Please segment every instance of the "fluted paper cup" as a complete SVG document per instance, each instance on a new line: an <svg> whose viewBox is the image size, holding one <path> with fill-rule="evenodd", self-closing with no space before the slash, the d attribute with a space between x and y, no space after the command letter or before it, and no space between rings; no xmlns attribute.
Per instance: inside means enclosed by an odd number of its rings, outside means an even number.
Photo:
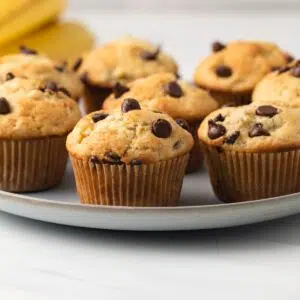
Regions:
<svg viewBox="0 0 300 300"><path fill-rule="evenodd" d="M32 139L16 140L0 140L0 189L13 192L24 192L44 190L54 186L60 182L64 174L67 158L67 153L65 146L66 136L60 137L52 137Z"/></svg>
<svg viewBox="0 0 300 300"><path fill-rule="evenodd" d="M220 200L224 202L235 202L246 201L279 196L293 193L300 192L300 152L298 149L283 151L258 153L227 151L221 151L214 147L203 145L204 154L210 177L211 182L215 193Z"/></svg>
<svg viewBox="0 0 300 300"><path fill-rule="evenodd" d="M71 159L74 171L77 189L80 199L83 204L91 204L121 206L175 206L179 200L184 176L189 154L164 161L151 164L133 165L94 164L87 159L80 159L71 154Z"/></svg>
<svg viewBox="0 0 300 300"><path fill-rule="evenodd" d="M219 92L217 92L219 91L210 91L211 96L221 105L219 106L239 106L249 104L251 101L252 92L242 93Z"/></svg>

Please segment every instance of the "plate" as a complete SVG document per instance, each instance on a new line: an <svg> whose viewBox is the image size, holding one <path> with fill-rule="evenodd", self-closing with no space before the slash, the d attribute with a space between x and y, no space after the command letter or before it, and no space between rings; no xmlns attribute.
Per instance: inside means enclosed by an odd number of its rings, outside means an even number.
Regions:
<svg viewBox="0 0 300 300"><path fill-rule="evenodd" d="M181 199L178 207L155 208L143 207L139 208L85 205L81 205L75 190L75 183L71 168L68 166L66 174L62 183L53 189L46 191L35 193L17 194L0 191L0 210L13 214L37 220L66 225L92 228L122 230L149 230L154 231L220 228L241 225L264 221L295 214L300 212L300 193L279 197L233 204L225 204L218 201L212 191L207 173L203 171L185 176Z"/></svg>

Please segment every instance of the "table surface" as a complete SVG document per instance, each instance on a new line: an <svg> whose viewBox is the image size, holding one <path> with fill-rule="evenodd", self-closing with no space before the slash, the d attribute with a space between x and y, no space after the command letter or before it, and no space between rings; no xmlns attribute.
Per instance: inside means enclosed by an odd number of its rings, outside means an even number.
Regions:
<svg viewBox="0 0 300 300"><path fill-rule="evenodd" d="M290 217L265 223L229 229L183 232L152 233L148 232L121 232L94 230L67 227L39 222L0 213L0 299L12 300L27 299L59 299L68 300L83 299L93 296L104 299L179 299L190 297L190 299L255 300L299 299L300 239L300 214ZM86 22L97 35L100 41L105 41L126 33L149 38L174 54L175 58L182 64L182 72L189 80L199 57L208 53L210 42L215 39L229 40L239 38L276 40L282 47L296 54L300 49L300 45L297 41L298 31L298 16L293 14L283 15L277 14L267 15L234 13L218 14L209 13L182 15L119 14L106 12L69 12L67 18L78 18Z"/></svg>

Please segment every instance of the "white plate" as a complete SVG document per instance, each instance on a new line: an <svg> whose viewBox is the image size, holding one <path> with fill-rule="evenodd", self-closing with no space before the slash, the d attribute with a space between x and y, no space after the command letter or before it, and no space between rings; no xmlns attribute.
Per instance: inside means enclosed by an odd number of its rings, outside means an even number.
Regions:
<svg viewBox="0 0 300 300"><path fill-rule="evenodd" d="M19 194L0 192L0 209L6 212L33 219L66 225L105 229L128 230L181 230L215 228L226 227L265 221L294 214L300 212L300 193L287 196L234 204L221 204L213 195L207 174L203 171L199 173L186 176L184 184L180 206L168 208L134 208L81 205L75 191L74 179L69 167L65 178L62 184L51 190L37 193Z"/></svg>

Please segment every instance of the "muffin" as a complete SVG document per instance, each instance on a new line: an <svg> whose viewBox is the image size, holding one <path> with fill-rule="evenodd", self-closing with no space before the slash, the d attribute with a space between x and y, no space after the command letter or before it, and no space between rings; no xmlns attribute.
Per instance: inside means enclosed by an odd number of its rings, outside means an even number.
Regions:
<svg viewBox="0 0 300 300"><path fill-rule="evenodd" d="M38 54L35 50L20 46L21 53L19 54L8 55L0 57L0 81L3 81L11 79L15 77L26 77L40 81L40 85L45 85L49 82L55 82L67 96L69 96L76 100L79 100L83 93L84 87L76 73L67 69L67 66L63 63L58 63L43 55Z"/></svg>
<svg viewBox="0 0 300 300"><path fill-rule="evenodd" d="M85 91L84 105L87 113L100 109L105 98L109 96L114 90L118 83L126 85L130 82L141 77L146 77L154 73L169 72L177 74L178 68L173 58L162 52L160 47L155 46L148 42L131 37L124 37L111 42L91 51L83 60L78 60L74 68L77 69L86 88Z"/></svg>
<svg viewBox="0 0 300 300"><path fill-rule="evenodd" d="M254 104L238 107L225 107L210 114L202 123L199 129L198 134L203 147L211 181L214 190L219 199L225 202L233 202L253 200L300 192L300 117L300 109L295 108L279 107L274 105Z"/></svg>
<svg viewBox="0 0 300 300"><path fill-rule="evenodd" d="M40 82L28 79L16 77L0 84L0 189L7 191L19 192L23 192L43 190L51 187L60 182L63 176L67 159L67 152L65 148L66 137L80 118L80 114L78 106L75 101L70 98L64 93L60 91L53 82L46 87L40 87Z"/></svg>
<svg viewBox="0 0 300 300"><path fill-rule="evenodd" d="M197 85L207 89L211 92L212 96L216 98L220 103L220 105L235 106L247 104L251 101L251 95L254 88L259 81L275 67L280 67L285 65L291 58L274 44L262 42L242 41L235 41L224 45L218 42L213 44L213 53L199 63L195 72L194 79Z"/></svg>
<svg viewBox="0 0 300 300"><path fill-rule="evenodd" d="M196 87L181 80L177 80L175 75L170 73L159 73L144 78L138 79L127 85L122 85L118 84L113 94L104 101L103 108L109 110L120 107L123 101L128 98L139 99L140 107L156 111L166 113L172 117L180 125L191 132L195 140L194 148L192 149L188 165L187 172L194 172L202 166L203 156L198 143L197 130L200 123L206 115L218 108L218 103L210 95L207 91Z"/></svg>
<svg viewBox="0 0 300 300"><path fill-rule="evenodd" d="M254 90L252 102L259 103L274 104L274 105L298 108L300 107L300 61L294 61L294 62L276 70L267 75L259 82Z"/></svg>
<svg viewBox="0 0 300 300"><path fill-rule="evenodd" d="M121 206L175 206L179 199L181 188L190 150L193 146L193 139L191 135L167 115L146 110L141 110L139 104L136 100L132 99L122 102L122 108L108 113L102 110L89 114L81 119L67 138L67 148L69 152L74 170L77 190L82 203Z"/></svg>

